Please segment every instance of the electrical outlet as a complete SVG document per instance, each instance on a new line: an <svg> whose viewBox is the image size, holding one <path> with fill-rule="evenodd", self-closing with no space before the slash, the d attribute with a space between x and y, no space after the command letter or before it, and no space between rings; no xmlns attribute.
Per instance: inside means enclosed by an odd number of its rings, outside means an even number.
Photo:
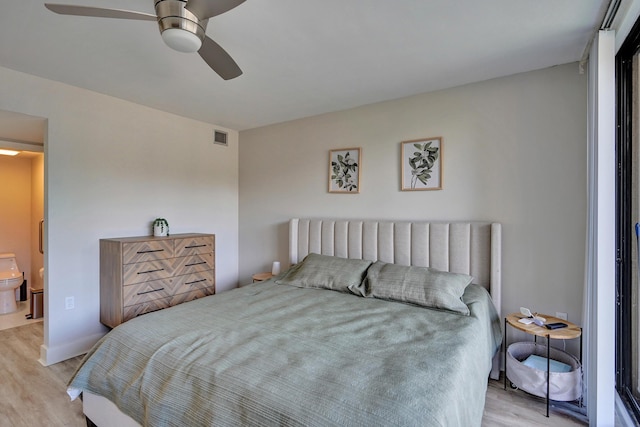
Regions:
<svg viewBox="0 0 640 427"><path fill-rule="evenodd" d="M65 298L65 309L67 310L74 309L75 306L74 297L72 296Z"/></svg>
<svg viewBox="0 0 640 427"><path fill-rule="evenodd" d="M568 318L567 313L561 312L556 312L555 318L556 317L563 320L568 320Z"/></svg>

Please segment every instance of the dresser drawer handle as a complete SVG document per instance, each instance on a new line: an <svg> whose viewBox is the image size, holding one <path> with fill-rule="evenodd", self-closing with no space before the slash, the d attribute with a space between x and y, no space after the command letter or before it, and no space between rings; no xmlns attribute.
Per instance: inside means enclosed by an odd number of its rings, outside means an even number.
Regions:
<svg viewBox="0 0 640 427"><path fill-rule="evenodd" d="M189 264L186 264L185 267L195 266L198 265L207 264L206 261L202 261L202 262L193 263Z"/></svg>
<svg viewBox="0 0 640 427"><path fill-rule="evenodd" d="M164 290L164 286L163 288L156 289L142 292L138 292L137 295L142 295L155 292L163 291Z"/></svg>
<svg viewBox="0 0 640 427"><path fill-rule="evenodd" d="M158 249L154 250L150 250L138 251L135 253L139 254L152 253L157 252L161 252L165 250L163 249Z"/></svg>
<svg viewBox="0 0 640 427"><path fill-rule="evenodd" d="M152 273L165 270L163 269L165 268L159 268L161 269L156 269L145 271L138 272L135 274L143 274Z"/></svg>
<svg viewBox="0 0 640 427"><path fill-rule="evenodd" d="M185 246L185 249L198 248L202 247L206 247L208 245L204 244L199 244L201 245L195 245Z"/></svg>
<svg viewBox="0 0 640 427"><path fill-rule="evenodd" d="M186 282L185 285L190 285L202 282L206 282L208 280L206 279L202 279L193 281L190 282Z"/></svg>

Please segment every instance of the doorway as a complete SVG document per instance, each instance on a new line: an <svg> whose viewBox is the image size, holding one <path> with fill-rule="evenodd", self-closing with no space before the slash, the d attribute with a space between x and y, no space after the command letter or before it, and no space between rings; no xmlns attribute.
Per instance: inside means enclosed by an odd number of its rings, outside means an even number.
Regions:
<svg viewBox="0 0 640 427"><path fill-rule="evenodd" d="M43 223L45 217L44 204L45 194L44 177L44 139L47 123L46 119L9 111L0 110L0 149L11 151L6 155L0 155L0 207L0 253L14 253L19 270L23 272L26 283L15 291L18 307L17 311L0 315L0 330L16 327L35 322L42 322L44 317L33 319L27 318L31 313L31 290L44 290L44 280L40 275L40 269L44 266ZM39 300L44 295L37 292Z"/></svg>

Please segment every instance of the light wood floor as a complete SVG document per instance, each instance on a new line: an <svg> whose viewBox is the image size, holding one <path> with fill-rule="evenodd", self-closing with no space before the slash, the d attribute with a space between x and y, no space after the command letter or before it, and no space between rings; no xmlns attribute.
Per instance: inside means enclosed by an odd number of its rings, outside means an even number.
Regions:
<svg viewBox="0 0 640 427"><path fill-rule="evenodd" d="M505 391L502 376L500 381L489 380L482 426L487 427L499 426L510 427L514 426L523 427L546 426L562 427L577 426L587 426L586 418L577 411L573 411L567 403L556 406L551 402L549 419L546 415L546 399L536 397L519 390L512 390L508 384Z"/></svg>
<svg viewBox="0 0 640 427"><path fill-rule="evenodd" d="M41 322L0 331L0 427L70 426L77 427L86 425L82 413L82 405L79 399L71 403L66 391L66 384L82 357L76 358L47 367L42 366L38 361L40 346L43 341L43 326Z"/></svg>
<svg viewBox="0 0 640 427"><path fill-rule="evenodd" d="M66 393L66 384L82 358L78 357L45 368L38 362L40 345L43 341L42 322L0 331L0 427L32 427L39 426L60 427L65 426L80 427L85 425L80 399L71 402ZM482 426L517 426L521 427L534 426L583 426L588 424L576 416L568 415L558 408L552 408L549 419L545 417L546 408L544 400L530 396L520 390L503 389L503 381L490 381L486 397L486 403Z"/></svg>

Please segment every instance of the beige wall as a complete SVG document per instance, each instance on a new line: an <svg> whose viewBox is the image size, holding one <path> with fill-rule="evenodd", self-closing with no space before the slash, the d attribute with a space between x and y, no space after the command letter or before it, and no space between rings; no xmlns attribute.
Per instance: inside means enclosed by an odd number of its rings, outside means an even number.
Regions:
<svg viewBox="0 0 640 427"><path fill-rule="evenodd" d="M15 254L19 268L25 273L25 277L31 284L31 230L30 226L32 207L31 193L32 185L32 170L31 159L18 156L14 157L0 156L0 252L11 252Z"/></svg>
<svg viewBox="0 0 640 427"><path fill-rule="evenodd" d="M31 160L31 181L32 185L31 190L31 206L32 206L30 227L31 233L31 280L28 286L38 289L43 287L43 281L39 275L39 269L44 266L43 254L40 253L39 246L40 240L39 231L39 223L44 217L44 154L37 154Z"/></svg>
<svg viewBox="0 0 640 427"><path fill-rule="evenodd" d="M45 342L42 348L42 362L49 364L86 351L106 330L99 321L99 239L105 237L150 235L150 222L159 215L169 220L172 234L189 231L216 233L216 277L218 291L236 287L238 268L238 132L155 110L118 99L0 67L0 109L45 118L48 126L45 141L45 249L44 266L47 271L45 283ZM223 147L212 143L214 128L229 131L229 147ZM75 309L65 311L65 297L75 298Z"/></svg>
<svg viewBox="0 0 640 427"><path fill-rule="evenodd" d="M567 312L570 320L581 322L585 247L587 78L579 72L577 63L551 68L353 109L240 132L240 280L249 283L251 273L268 270L272 260L287 261L287 220L291 217L317 217L430 220L491 220L503 223L503 313L514 311L522 305L541 312ZM444 137L444 174L442 191L400 192L400 141L434 136ZM356 195L333 194L327 193L328 149L362 146L362 174L361 193Z"/></svg>
<svg viewBox="0 0 640 427"><path fill-rule="evenodd" d="M44 198L43 186L44 156L40 153L19 154L14 157L0 156L0 208L0 252L12 252L16 254L18 265L23 272L28 283L28 287L41 286L38 270L42 265L42 256L38 250L38 218L43 218Z"/></svg>

